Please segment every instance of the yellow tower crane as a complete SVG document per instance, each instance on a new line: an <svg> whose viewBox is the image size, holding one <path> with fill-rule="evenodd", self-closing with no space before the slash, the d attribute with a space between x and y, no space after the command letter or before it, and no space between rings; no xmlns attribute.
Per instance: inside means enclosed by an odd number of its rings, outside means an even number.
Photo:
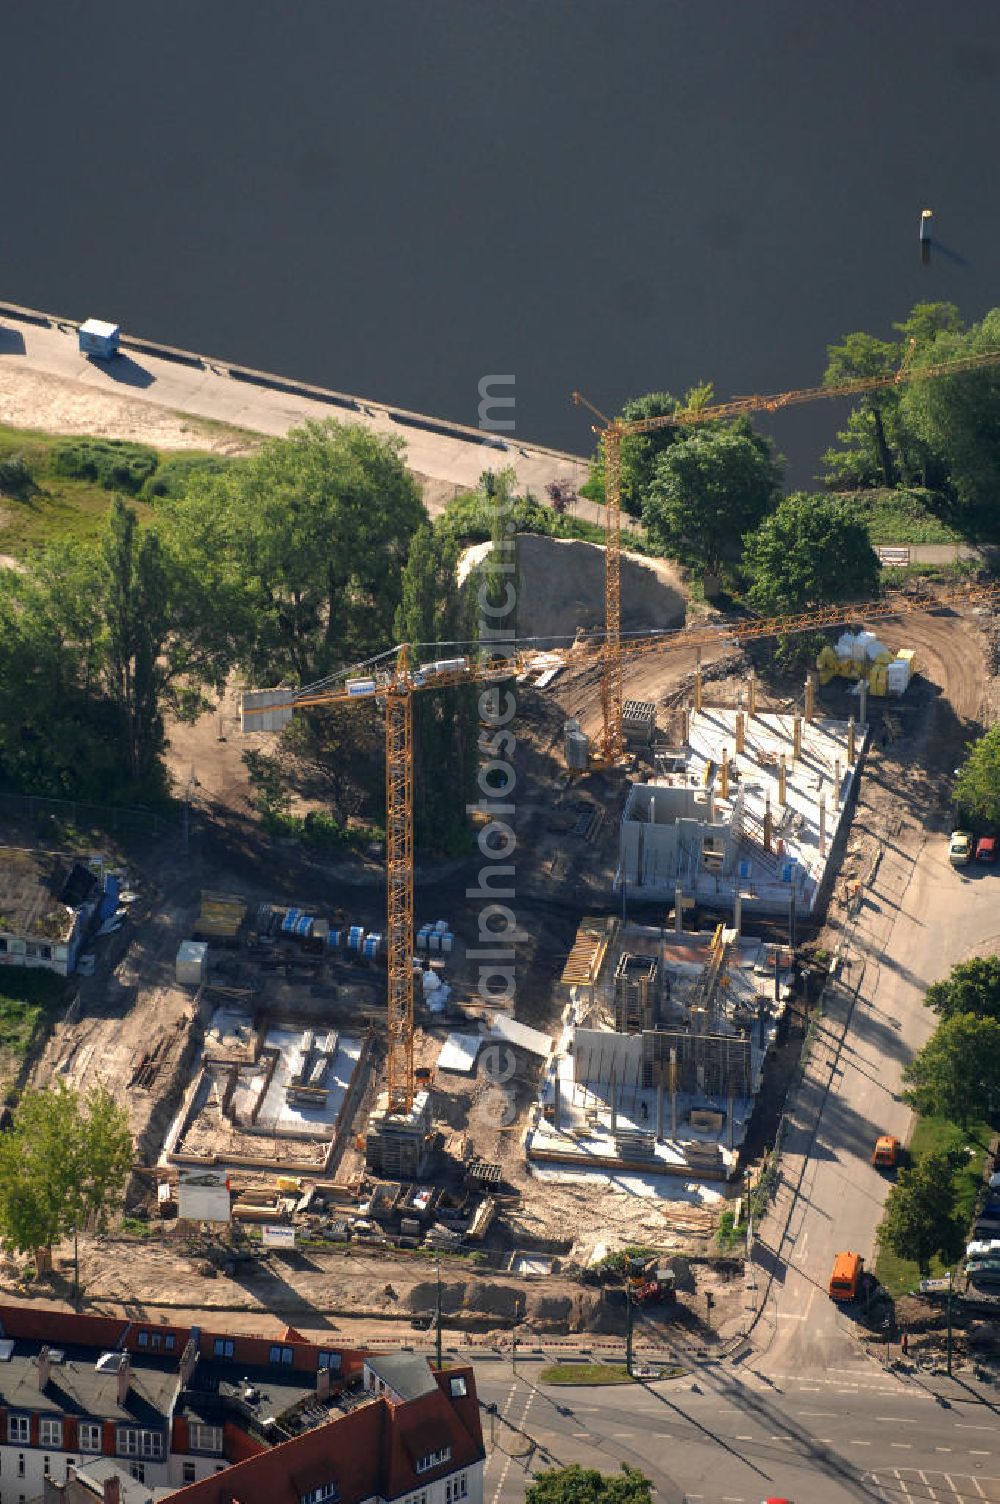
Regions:
<svg viewBox="0 0 1000 1504"><path fill-rule="evenodd" d="M604 426L593 425L602 443L605 474L605 625L601 688L602 710L601 762L612 764L620 760L624 752L623 717L623 668L621 626L621 444L625 437L647 434L670 427L696 425L758 412L771 412L817 400L857 395L905 383L956 375L1000 364L1000 352L991 352L921 367L910 364L916 341L910 340L899 370L882 375L855 379L828 386L792 390L774 394L739 397L720 404L683 407L670 414L635 420L609 419L577 390L572 393L574 403L585 406Z"/></svg>
<svg viewBox="0 0 1000 1504"><path fill-rule="evenodd" d="M296 710L374 700L384 706L386 771L386 840L388 992L387 1001L389 1113L409 1114L414 1098L413 1033L414 979L413 810L414 755L412 729L412 698L418 692L470 683L497 683L534 666L535 657L551 668L554 654L547 647L542 655L529 643L522 643L503 659L492 656L457 658L413 666L413 648L404 644L374 661L302 690L245 691L241 704L241 729L275 731L289 724ZM918 596L896 593L872 602L841 603L806 612L770 618L723 619L693 630L679 629L618 640L622 658L640 657L677 648L712 645L727 637L740 642L866 620L902 616L928 609L928 602ZM934 605L1000 604L1000 585L969 585L935 595ZM594 640L568 647L562 655L567 669L606 661L604 641Z"/></svg>

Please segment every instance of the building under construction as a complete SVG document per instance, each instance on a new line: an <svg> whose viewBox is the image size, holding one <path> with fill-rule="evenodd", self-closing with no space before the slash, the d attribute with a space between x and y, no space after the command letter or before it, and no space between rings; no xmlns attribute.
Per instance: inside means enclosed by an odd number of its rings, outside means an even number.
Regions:
<svg viewBox="0 0 1000 1504"><path fill-rule="evenodd" d="M706 907L733 913L737 928L742 907L759 913L812 912L821 897L828 863L852 797L868 728L862 723L814 715L811 678L806 694L805 713L777 714L719 707L689 708L684 713L684 745L658 753L654 778L630 787L621 824L618 885L637 898L672 901L679 909L687 899Z"/></svg>
<svg viewBox="0 0 1000 1504"><path fill-rule="evenodd" d="M548 1067L527 1143L529 1159L597 1169L629 1169L701 1179L726 1179L733 1171L761 1083L764 1061L785 1015L791 984L791 954L718 925L713 933L692 934L603 920L583 924L562 979L569 991L563 1035Z"/></svg>

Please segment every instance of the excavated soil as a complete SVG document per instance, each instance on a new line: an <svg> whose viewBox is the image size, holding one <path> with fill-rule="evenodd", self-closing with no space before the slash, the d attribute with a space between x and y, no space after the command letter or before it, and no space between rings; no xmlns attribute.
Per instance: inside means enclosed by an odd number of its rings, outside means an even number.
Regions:
<svg viewBox="0 0 1000 1504"><path fill-rule="evenodd" d="M578 632L604 627L604 550L600 546L579 540L557 539L535 534L517 535L517 636L573 640ZM621 569L622 629L625 633L668 628L684 624L686 608L686 594L680 569L669 562L623 551ZM461 579L490 552L490 544L480 544L466 551L459 566Z"/></svg>

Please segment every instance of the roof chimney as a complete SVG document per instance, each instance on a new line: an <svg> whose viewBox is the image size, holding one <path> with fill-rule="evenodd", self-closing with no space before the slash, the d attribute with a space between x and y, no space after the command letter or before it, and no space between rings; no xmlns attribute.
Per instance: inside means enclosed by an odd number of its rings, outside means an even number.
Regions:
<svg viewBox="0 0 1000 1504"><path fill-rule="evenodd" d="M51 1372L50 1348L45 1344L40 1351L38 1359L38 1387L40 1392L44 1392L50 1380Z"/></svg>
<svg viewBox="0 0 1000 1504"><path fill-rule="evenodd" d="M198 1345L192 1337L186 1344L181 1356L179 1366L179 1376L181 1388L185 1388L189 1383L197 1364L199 1354Z"/></svg>
<svg viewBox="0 0 1000 1504"><path fill-rule="evenodd" d="M331 1373L328 1367L317 1369L316 1382L316 1396L319 1401L324 1402L330 1399L331 1385Z"/></svg>
<svg viewBox="0 0 1000 1504"><path fill-rule="evenodd" d="M106 1477L103 1482L103 1504L121 1504L121 1485L119 1476L115 1474Z"/></svg>
<svg viewBox="0 0 1000 1504"><path fill-rule="evenodd" d="M131 1361L129 1352L123 1352L120 1357L117 1375L117 1399L120 1406L124 1405L130 1388L131 1366Z"/></svg>

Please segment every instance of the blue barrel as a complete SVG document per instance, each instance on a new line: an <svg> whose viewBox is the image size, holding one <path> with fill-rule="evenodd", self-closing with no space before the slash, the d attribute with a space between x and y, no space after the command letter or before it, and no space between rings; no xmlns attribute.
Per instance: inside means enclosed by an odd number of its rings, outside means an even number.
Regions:
<svg viewBox="0 0 1000 1504"><path fill-rule="evenodd" d="M342 941L342 931L331 929L328 935L327 942L328 948L333 949L339 949Z"/></svg>
<svg viewBox="0 0 1000 1504"><path fill-rule="evenodd" d="M308 938L312 932L314 921L314 916L301 914L296 923L295 930L296 935L303 938Z"/></svg>
<svg viewBox="0 0 1000 1504"><path fill-rule="evenodd" d="M294 932L295 925L301 912L298 908L292 907L286 913L281 927L283 933L290 934Z"/></svg>
<svg viewBox="0 0 1000 1504"><path fill-rule="evenodd" d="M365 931L363 926L350 926L348 933L348 948L356 951L360 950L364 939Z"/></svg>

